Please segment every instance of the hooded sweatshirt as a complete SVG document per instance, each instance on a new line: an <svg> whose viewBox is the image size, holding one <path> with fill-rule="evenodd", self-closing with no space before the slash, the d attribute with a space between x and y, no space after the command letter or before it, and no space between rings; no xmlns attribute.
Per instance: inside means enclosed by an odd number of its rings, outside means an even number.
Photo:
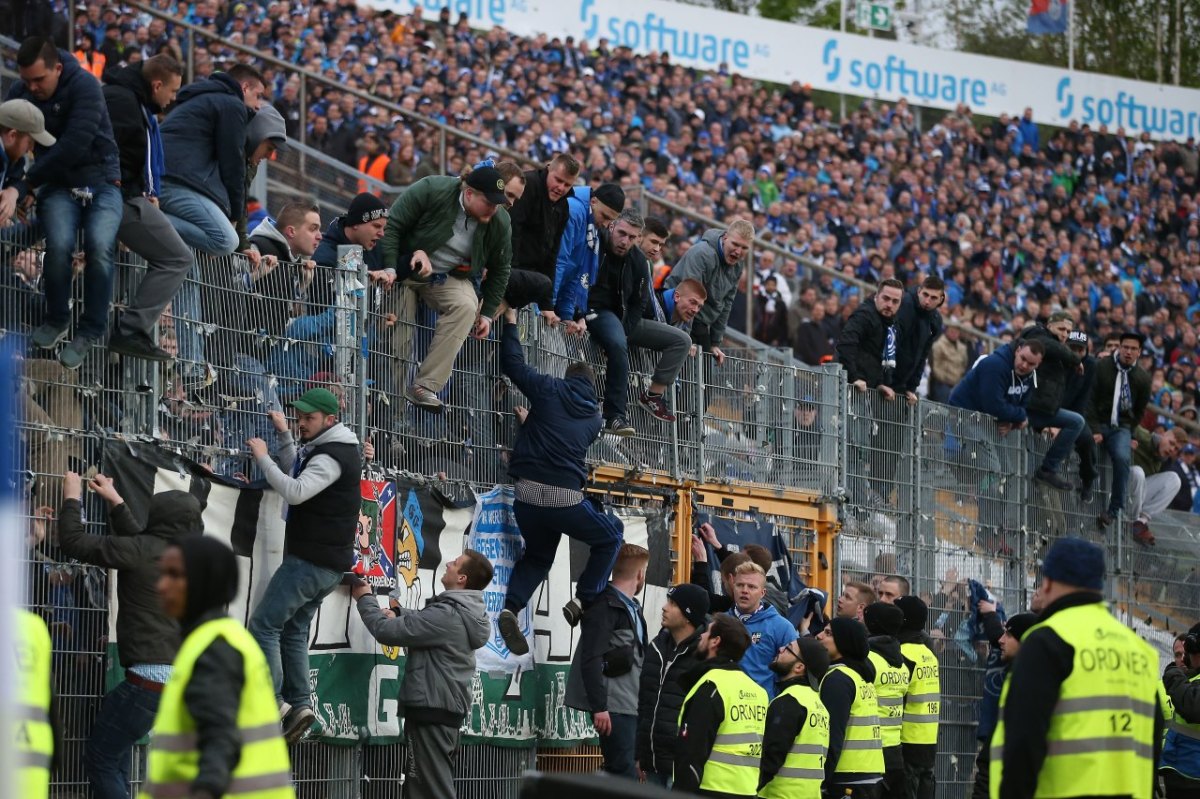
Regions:
<svg viewBox="0 0 1200 799"><path fill-rule="evenodd" d="M59 514L60 547L65 555L93 565L118 570L117 583L118 611L116 625L120 664L126 668L137 665L168 664L173 661L181 641L179 624L162 611L156 588L159 575L158 558L170 544L204 533L200 501L185 491L165 491L150 496L147 522L144 527L138 523L128 504L122 503L109 511L108 520L111 535L89 535L83 526L79 499L65 499Z"/></svg>
<svg viewBox="0 0 1200 799"><path fill-rule="evenodd" d="M408 647L404 676L400 692L405 718L410 722L459 727L471 706L471 685L476 669L475 651L487 642L491 633L491 625L485 610L482 590L446 590L431 599L424 609L395 608L395 618L385 618L375 595L367 595L358 599L357 606L364 624L373 637L383 645Z"/></svg>
<svg viewBox="0 0 1200 799"><path fill-rule="evenodd" d="M776 694L775 682L777 677L770 667L780 648L797 639L798 635L794 626L784 617L780 615L773 605L765 602L753 613L748 615L740 614L735 606L728 612L742 621L750 635L751 645L743 655L740 665L750 678L764 688L770 698L774 698Z"/></svg>
<svg viewBox="0 0 1200 799"><path fill-rule="evenodd" d="M1036 385L1036 371L1022 377L1015 373L1015 351L1012 344L1005 344L976 364L952 391L949 402L952 406L992 415L998 422L1016 424L1026 421L1026 407L1032 390Z"/></svg>
<svg viewBox="0 0 1200 799"><path fill-rule="evenodd" d="M576 490L581 489L587 479L586 458L588 449L599 433L602 425L599 405L594 386L584 376L574 376L566 379L540 374L525 363L516 326L505 324L502 341L502 370L529 400L529 415L518 431L510 466L511 477Z"/></svg>
<svg viewBox="0 0 1200 799"><path fill-rule="evenodd" d="M738 282L743 272L744 260L731 266L725 262L721 239L725 232L720 229L714 228L705 231L700 240L683 255L667 277L665 283L668 288L674 288L685 279L698 279L707 290L707 299L694 320L694 340L706 348L717 347L721 345L738 288ZM701 340L696 336L705 330L708 334Z"/></svg>

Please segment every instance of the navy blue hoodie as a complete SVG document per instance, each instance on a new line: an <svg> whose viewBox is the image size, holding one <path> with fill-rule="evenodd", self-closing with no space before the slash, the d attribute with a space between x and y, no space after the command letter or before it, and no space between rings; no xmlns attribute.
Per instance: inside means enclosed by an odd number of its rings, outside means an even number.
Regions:
<svg viewBox="0 0 1200 799"><path fill-rule="evenodd" d="M586 457L588 449L599 434L602 424L595 388L585 377L556 378L541 374L525 363L515 325L505 324L502 341L502 370L530 401L529 415L518 431L509 470L512 477L575 490L581 489L587 478Z"/></svg>
<svg viewBox="0 0 1200 799"><path fill-rule="evenodd" d="M119 155L100 82L91 74L83 70L75 56L64 50L58 50L62 71L55 93L46 101L35 100L23 81L17 81L8 92L7 99L26 99L40 109L44 115L46 131L58 139L53 147L35 146L33 163L26 171L24 182L31 188L49 185L64 188L93 187L108 183L117 184L120 180Z"/></svg>
<svg viewBox="0 0 1200 799"><path fill-rule="evenodd" d="M1026 407L1032 389L1036 383L1036 371L1022 378L1014 372L1015 351L1011 343L1002 346L979 362L970 370L952 391L949 401L949 405L972 411L981 412L995 417L998 422L1016 424L1026 420Z"/></svg>
<svg viewBox="0 0 1200 799"><path fill-rule="evenodd" d="M188 85L179 92L176 103L161 126L166 162L163 181L184 186L209 198L219 206L229 219L234 220L244 211L246 170L246 130L251 114L245 103L241 85L224 73L218 72L205 79Z"/></svg>

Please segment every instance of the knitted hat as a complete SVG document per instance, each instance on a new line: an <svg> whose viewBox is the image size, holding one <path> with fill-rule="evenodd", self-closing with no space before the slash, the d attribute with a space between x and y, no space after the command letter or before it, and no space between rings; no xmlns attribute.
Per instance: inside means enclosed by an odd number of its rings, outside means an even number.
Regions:
<svg viewBox="0 0 1200 799"><path fill-rule="evenodd" d="M612 183L605 183L594 190L593 195L596 199L604 205L613 210L619 212L624 209L626 198L624 191L619 185Z"/></svg>
<svg viewBox="0 0 1200 799"><path fill-rule="evenodd" d="M829 654L823 645L813 637L802 637L797 640L797 646L801 656L801 660L805 665L810 682L816 688L828 670L830 662Z"/></svg>
<svg viewBox="0 0 1200 799"><path fill-rule="evenodd" d="M697 628L703 627L710 605L708 592L701 586L689 583L685 583L674 586L667 593L667 599L675 604L681 611L690 624Z"/></svg>
<svg viewBox="0 0 1200 799"><path fill-rule="evenodd" d="M342 218L343 227L350 227L371 222L377 219L386 219L388 215L388 207L375 195L366 191L356 196L351 202L347 212Z"/></svg>
<svg viewBox="0 0 1200 799"><path fill-rule="evenodd" d="M829 626L838 651L843 659L858 660L865 660L869 654L869 646L867 630L863 625L855 619L840 617L836 617L830 621Z"/></svg>
<svg viewBox="0 0 1200 799"><path fill-rule="evenodd" d="M901 629L905 631L919 631L925 628L928 617L928 607L919 597L910 595L898 598L894 604L903 612L904 622Z"/></svg>
<svg viewBox="0 0 1200 799"><path fill-rule="evenodd" d="M1079 538L1069 537L1056 540L1044 557L1042 572L1044 577L1076 587L1098 591L1102 590L1105 573L1104 551L1098 546Z"/></svg>
<svg viewBox="0 0 1200 799"><path fill-rule="evenodd" d="M1023 636L1037 621L1037 615L1033 613L1020 613L1013 616L1007 620L1005 627L1007 632L1016 639L1020 640Z"/></svg>
<svg viewBox="0 0 1200 799"><path fill-rule="evenodd" d="M895 605L883 602L876 602L867 606L863 612L864 622L868 631L872 635L894 636L901 631L905 618L903 611Z"/></svg>

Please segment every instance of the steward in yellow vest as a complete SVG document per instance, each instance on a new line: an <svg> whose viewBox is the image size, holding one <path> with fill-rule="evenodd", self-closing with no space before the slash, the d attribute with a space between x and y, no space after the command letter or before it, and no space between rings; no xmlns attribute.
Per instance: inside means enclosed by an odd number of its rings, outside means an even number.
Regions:
<svg viewBox="0 0 1200 799"><path fill-rule="evenodd" d="M272 679L262 650L241 624L225 615L224 608L237 594L238 564L232 550L211 536L186 539L166 549L160 559L159 595L167 615L179 620L185 636L162 695L151 735L148 762L148 778L141 794L151 799L214 797L261 799L294 799L289 758L282 732Z"/></svg>
<svg viewBox="0 0 1200 799"><path fill-rule="evenodd" d="M768 708L759 773L758 796L767 799L820 799L829 742L829 715L817 692L829 665L829 656L823 645L815 639L806 637L784 645L770 665L773 672L779 676L778 693Z"/></svg>
<svg viewBox="0 0 1200 799"><path fill-rule="evenodd" d="M1110 613L1101 596L1105 573L1103 551L1097 546L1077 538L1058 539L1044 558L1040 594L1045 604L1039 622L1026 632L1000 699L1000 719L992 738L990 794L993 799L1100 797L1151 799L1156 788L1155 764L1161 744L1163 724L1158 698L1157 653Z"/></svg>
<svg viewBox="0 0 1200 799"><path fill-rule="evenodd" d="M874 683L875 670L869 659L868 633L862 623L852 618L833 618L818 638L829 654L831 665L820 684L820 697L829 714L830 732L829 751L825 766L824 792L831 796L876 797L884 772L884 762L881 727Z"/></svg>
<svg viewBox="0 0 1200 799"><path fill-rule="evenodd" d="M1200 623L1192 627L1184 641L1184 668L1171 664L1164 672L1162 683L1172 710L1164 747L1159 765L1168 799L1183 799L1200 796Z"/></svg>
<svg viewBox="0 0 1200 799"><path fill-rule="evenodd" d="M936 784L934 768L936 760L940 707L940 667L937 657L929 646L931 642L925 630L929 611L923 600L912 595L898 598L895 604L903 611L905 619L898 637L903 655L912 662L910 682L906 693L901 738L907 784L906 790L910 799L934 799Z"/></svg>
<svg viewBox="0 0 1200 799"><path fill-rule="evenodd" d="M979 702L979 723L975 734L981 745L976 758L976 771L970 799L988 799L989 793L991 739L999 718L1000 694L1012 664L1019 651L1021 638L1037 621L1037 613L1019 613L1012 616L1005 622L1000 622L998 613L992 611L980 614L984 618L985 631L989 629L989 614L1002 631L998 637L988 632L994 651L989 655L988 666L985 672L983 694Z"/></svg>
<svg viewBox="0 0 1200 799"><path fill-rule="evenodd" d="M863 612L863 619L869 634L870 660L876 671L874 682L879 710L885 766L882 796L886 799L904 799L905 781L904 762L901 744L901 736L905 698L909 685L913 663L902 655L900 643L895 636L900 632L904 619L903 611L892 604L877 602L866 607Z"/></svg>
<svg viewBox="0 0 1200 799"><path fill-rule="evenodd" d="M741 621L727 613L715 616L700 639L697 652L702 662L682 677L681 686L687 692L679 715L679 735L674 766L674 790L724 799L754 796L758 787L761 749L768 704L768 694L740 668L739 662L750 645L750 637Z"/></svg>
<svg viewBox="0 0 1200 799"><path fill-rule="evenodd" d="M13 734L18 795L23 799L47 799L55 747L55 737L51 721L51 704L52 698L50 665L52 650L51 640L44 621L38 616L26 610L17 610L15 616L15 677L17 681L15 695L15 728Z"/></svg>

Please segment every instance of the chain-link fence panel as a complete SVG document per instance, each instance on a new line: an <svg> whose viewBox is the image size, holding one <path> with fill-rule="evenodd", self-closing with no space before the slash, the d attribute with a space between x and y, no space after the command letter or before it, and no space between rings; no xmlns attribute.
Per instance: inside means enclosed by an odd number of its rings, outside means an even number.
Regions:
<svg viewBox="0 0 1200 799"><path fill-rule="evenodd" d="M912 541L915 505L916 433L915 429L916 409L902 398L887 399L879 390L859 391L846 386L845 456L846 504L843 508L843 529L854 535L875 537L886 541L903 543Z"/></svg>

